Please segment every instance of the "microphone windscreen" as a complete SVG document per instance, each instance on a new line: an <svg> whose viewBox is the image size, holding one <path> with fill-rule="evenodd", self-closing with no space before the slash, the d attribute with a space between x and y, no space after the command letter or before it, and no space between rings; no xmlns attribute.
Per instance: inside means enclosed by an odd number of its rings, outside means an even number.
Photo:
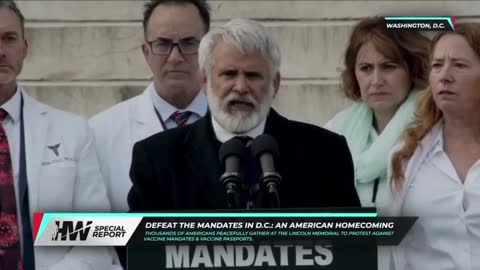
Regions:
<svg viewBox="0 0 480 270"><path fill-rule="evenodd" d="M244 143L236 138L233 138L222 144L219 150L219 160L222 165L224 164L226 158L233 155L243 159L246 153L246 148Z"/></svg>
<svg viewBox="0 0 480 270"><path fill-rule="evenodd" d="M263 134L261 135L256 137L252 142L251 146L250 146L252 154L256 157L259 158L263 153L268 152L272 154L275 160L279 158L279 148L278 144L276 140L273 136L267 134Z"/></svg>

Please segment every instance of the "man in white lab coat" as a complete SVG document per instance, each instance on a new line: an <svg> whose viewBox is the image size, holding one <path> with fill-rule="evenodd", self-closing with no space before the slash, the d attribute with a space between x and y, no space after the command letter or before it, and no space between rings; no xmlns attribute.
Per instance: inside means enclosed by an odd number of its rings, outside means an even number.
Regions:
<svg viewBox="0 0 480 270"><path fill-rule="evenodd" d="M142 94L116 105L109 109L94 116L89 122L94 130L96 138L96 147L102 172L106 181L108 195L112 204L112 210L120 212L128 211L127 196L132 185L129 176L133 144L138 141L164 130L173 128L194 122L207 112L207 101L199 83L197 52L200 40L208 30L210 22L209 7L205 0L152 0L146 4L143 21L144 35L142 50L146 60L153 74L153 81Z"/></svg>
<svg viewBox="0 0 480 270"><path fill-rule="evenodd" d="M27 54L28 46L24 36L24 17L12 1L0 1L0 8L0 228L0 269L56 270L73 269L110 269L112 262L112 251L105 247L33 247L32 230L32 216L34 212L110 211L110 206L100 171L94 147L93 131L88 126L87 121L78 116L55 109L39 102L29 96L17 84L16 78L21 71L23 61Z"/></svg>

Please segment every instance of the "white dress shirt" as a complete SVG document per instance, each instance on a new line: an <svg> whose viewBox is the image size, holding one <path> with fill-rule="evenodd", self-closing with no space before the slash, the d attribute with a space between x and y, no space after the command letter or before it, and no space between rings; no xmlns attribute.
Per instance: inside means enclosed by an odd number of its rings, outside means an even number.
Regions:
<svg viewBox="0 0 480 270"><path fill-rule="evenodd" d="M173 105L169 103L159 96L154 87L150 87L150 94L152 98L153 104L156 110L160 115L167 129L175 128L178 125L171 118L172 114L177 111L182 112L188 111L192 112L192 113L187 122L188 125L196 121L200 118L206 113L207 109L207 100L206 96L201 89L198 94L187 108L183 109L178 109Z"/></svg>
<svg viewBox="0 0 480 270"><path fill-rule="evenodd" d="M12 162L12 171L14 179L14 184L16 203L16 207L18 222L20 239L20 243L22 247L23 241L21 215L21 208L19 202L19 169L20 165L19 161L20 157L20 114L21 96L20 91L16 90L15 94L6 102L2 105L0 107L4 109L8 114L8 115L2 122L3 127L7 135L9 145L11 162Z"/></svg>
<svg viewBox="0 0 480 270"><path fill-rule="evenodd" d="M406 193L402 212L403 216L419 216L419 218L403 241L405 246L405 270L416 270L432 269L439 270L473 270L480 269L480 159L469 169L464 183L462 183L452 163L444 150L443 127L434 129L434 143L432 148L410 184Z"/></svg>
<svg viewBox="0 0 480 270"><path fill-rule="evenodd" d="M263 134L265 128L266 120L267 119L265 119L258 124L255 128L245 133L240 134L234 133L224 129L214 118L212 115L211 119L212 121L212 125L217 139L222 143L226 142L234 137L241 136L247 136L253 139L258 136L262 134Z"/></svg>

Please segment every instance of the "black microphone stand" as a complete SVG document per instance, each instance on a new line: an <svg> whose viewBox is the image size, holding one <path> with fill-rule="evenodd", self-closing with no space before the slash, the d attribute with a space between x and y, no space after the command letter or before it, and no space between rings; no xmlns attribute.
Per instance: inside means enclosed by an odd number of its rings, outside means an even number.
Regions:
<svg viewBox="0 0 480 270"><path fill-rule="evenodd" d="M281 177L278 173L274 172L264 172L260 179L260 183L262 183L264 192L265 192L269 203L269 208L279 208L280 206L280 198L278 190L278 186L279 186L281 181Z"/></svg>
<svg viewBox="0 0 480 270"><path fill-rule="evenodd" d="M242 186L242 181L239 169L240 169L240 165L246 154L245 144L241 141L236 138L233 138L221 145L219 152L219 159L221 164L225 167L225 171L220 178L220 182L224 187L226 193L227 203L228 208L232 209L236 209L240 207L240 190Z"/></svg>
<svg viewBox="0 0 480 270"><path fill-rule="evenodd" d="M224 186L227 198L227 202L228 208L233 209L235 209L239 207L240 203L238 187L242 186L241 185L241 181L240 176L238 173L230 172L225 172L221 177L220 181L223 186Z"/></svg>
<svg viewBox="0 0 480 270"><path fill-rule="evenodd" d="M269 208L280 208L280 201L279 188L281 181L281 175L275 171L275 159L278 163L279 151L279 147L277 142L273 136L266 134L262 134L254 139L251 145L251 154L258 159L262 169L262 174L260 177L261 192L264 193Z"/></svg>

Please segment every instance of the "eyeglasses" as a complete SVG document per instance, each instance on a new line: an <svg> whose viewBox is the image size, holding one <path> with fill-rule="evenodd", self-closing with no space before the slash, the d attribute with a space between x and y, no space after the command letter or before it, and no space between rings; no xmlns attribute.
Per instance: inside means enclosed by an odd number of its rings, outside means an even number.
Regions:
<svg viewBox="0 0 480 270"><path fill-rule="evenodd" d="M152 41L147 41L151 48L153 54L160 55L170 55L174 47L176 46L181 54L186 55L192 55L197 53L200 42L197 40L188 38L188 39L181 40L178 42L173 42L173 40L164 38L160 38Z"/></svg>

